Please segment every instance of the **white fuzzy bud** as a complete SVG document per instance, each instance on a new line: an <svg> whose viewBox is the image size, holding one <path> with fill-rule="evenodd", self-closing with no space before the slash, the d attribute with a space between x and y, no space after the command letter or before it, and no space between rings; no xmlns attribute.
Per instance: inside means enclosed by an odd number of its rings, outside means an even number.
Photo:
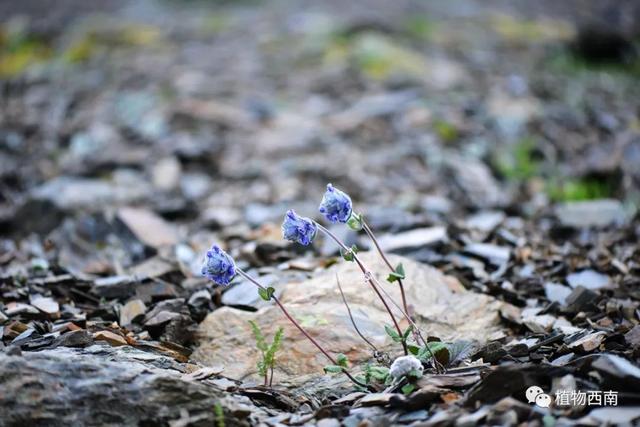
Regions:
<svg viewBox="0 0 640 427"><path fill-rule="evenodd" d="M419 359L410 355L402 356L395 359L390 368L389 373L393 378L398 379L408 374L412 371L416 371L422 374L423 370L423 366Z"/></svg>

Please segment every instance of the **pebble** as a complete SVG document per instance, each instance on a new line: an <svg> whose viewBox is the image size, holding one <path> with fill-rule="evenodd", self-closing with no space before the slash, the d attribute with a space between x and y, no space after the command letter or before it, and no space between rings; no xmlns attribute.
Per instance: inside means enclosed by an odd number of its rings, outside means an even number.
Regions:
<svg viewBox="0 0 640 427"><path fill-rule="evenodd" d="M592 270L585 270L578 272L569 274L566 279L570 286L573 288L580 286L592 290L596 290L611 287L611 282L609 276Z"/></svg>
<svg viewBox="0 0 640 427"><path fill-rule="evenodd" d="M604 227L612 224L623 225L628 221L627 215L621 202L613 199L602 199L598 200L567 202L556 207L555 213L562 225L575 228L592 227Z"/></svg>
<svg viewBox="0 0 640 427"><path fill-rule="evenodd" d="M133 300L129 301L120 309L119 322L120 326L127 326L131 325L134 321L144 315L146 311L146 307L142 300L138 299Z"/></svg>
<svg viewBox="0 0 640 427"><path fill-rule="evenodd" d="M105 341L112 346L122 346L128 344L125 338L120 335L114 333L109 331L99 331L93 334L94 340L99 341Z"/></svg>

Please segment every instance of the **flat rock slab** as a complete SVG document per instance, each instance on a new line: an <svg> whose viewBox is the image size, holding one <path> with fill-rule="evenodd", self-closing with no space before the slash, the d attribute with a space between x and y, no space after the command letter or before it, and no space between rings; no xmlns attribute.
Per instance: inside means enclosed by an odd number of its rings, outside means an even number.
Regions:
<svg viewBox="0 0 640 427"><path fill-rule="evenodd" d="M216 417L213 408L219 402L224 408L224 413L228 414L227 400L222 391L198 382L185 380L180 370L184 369L169 358L144 352L128 347L113 348L97 345L83 349L71 349L61 348L32 353L26 352L21 356L10 356L0 352L0 425L95 426L117 426L170 425L173 421L179 425L216 425ZM227 419L227 425L256 425L249 420Z"/></svg>
<svg viewBox="0 0 640 427"><path fill-rule="evenodd" d="M353 363L362 362L371 359L371 352L354 331L336 285L336 276L338 277L360 330L381 349L401 350L386 336L383 325L391 323L387 313L355 264L343 261L307 281L280 286L283 303L302 325L331 352L346 354ZM226 307L214 311L200 324L198 332L199 346L193 354L192 359L210 366L225 365L225 375L240 379L255 378L258 354L248 321L255 320L270 339L279 325L285 328L285 335L282 349L277 356L276 382L289 381L295 384L297 379L308 374L320 374L327 362L294 326L289 323L277 306L267 306L253 313ZM499 318L498 311L502 303L489 296L466 291L454 278L445 276L432 267L398 256L390 256L392 265L403 262L407 278L404 282L408 300L418 323L425 334L437 336L444 340L462 339L484 341L498 329ZM397 284L390 284L385 281L389 271L375 253L360 253L361 259L383 285L388 293L400 304L401 299Z"/></svg>

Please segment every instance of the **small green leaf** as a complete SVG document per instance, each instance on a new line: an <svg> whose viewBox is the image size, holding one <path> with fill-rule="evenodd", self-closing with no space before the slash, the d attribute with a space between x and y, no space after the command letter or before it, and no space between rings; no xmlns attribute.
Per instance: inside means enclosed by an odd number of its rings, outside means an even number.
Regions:
<svg viewBox="0 0 640 427"><path fill-rule="evenodd" d="M256 342L256 347L264 353L267 349L267 345L265 339L265 338L256 322L255 322L251 320L249 322L251 326L253 335L254 335Z"/></svg>
<svg viewBox="0 0 640 427"><path fill-rule="evenodd" d="M389 369L385 367L373 365L374 366L368 366L366 371L369 376L374 379L378 381L384 381L388 378Z"/></svg>
<svg viewBox="0 0 640 427"><path fill-rule="evenodd" d="M327 373L339 373L343 372L343 367L336 365L326 365L324 368L324 372Z"/></svg>
<svg viewBox="0 0 640 427"><path fill-rule="evenodd" d="M402 263L399 263L396 267L394 271L395 272L390 273L388 277L387 276L387 281L391 283L396 282L394 281L405 279L405 271Z"/></svg>
<svg viewBox="0 0 640 427"><path fill-rule="evenodd" d="M272 286L267 288L259 288L258 291L259 295L263 300L268 301L270 300L275 292L275 290Z"/></svg>
<svg viewBox="0 0 640 427"><path fill-rule="evenodd" d="M344 251L342 248L340 251L343 258L347 261L353 262L355 259L354 254L358 254L359 250L355 244L353 244L349 251Z"/></svg>
<svg viewBox="0 0 640 427"><path fill-rule="evenodd" d="M418 370L414 369L407 374L407 377L415 378L419 378L422 376L422 372Z"/></svg>
<svg viewBox="0 0 640 427"><path fill-rule="evenodd" d="M411 325L404 331L403 336L403 341L406 341L413 330L413 325Z"/></svg>
<svg viewBox="0 0 640 427"><path fill-rule="evenodd" d="M347 366L348 368L348 357L341 353L337 355L337 363L338 365L346 368Z"/></svg>
<svg viewBox="0 0 640 427"><path fill-rule="evenodd" d="M420 348L419 346L411 344L408 344L407 346L408 350L411 354L415 356L419 354Z"/></svg>
<svg viewBox="0 0 640 427"><path fill-rule="evenodd" d="M402 337L398 334L396 330L394 330L391 326L387 325L384 326L386 332L391 338L394 342L402 342Z"/></svg>
<svg viewBox="0 0 640 427"><path fill-rule="evenodd" d="M422 347L416 357L422 361L428 361L431 357L431 353L435 356L437 361L442 364L446 366L449 362L450 358L450 354L449 349L447 343L439 341L432 341L427 343L429 347Z"/></svg>
<svg viewBox="0 0 640 427"><path fill-rule="evenodd" d="M401 392L402 390L403 394L408 395L414 391L416 387L415 386L414 384L405 384L401 389Z"/></svg>

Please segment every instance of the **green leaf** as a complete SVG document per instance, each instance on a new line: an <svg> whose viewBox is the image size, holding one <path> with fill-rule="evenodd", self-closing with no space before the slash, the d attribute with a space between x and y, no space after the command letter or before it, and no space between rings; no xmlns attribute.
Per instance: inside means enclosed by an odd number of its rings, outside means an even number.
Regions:
<svg viewBox="0 0 640 427"><path fill-rule="evenodd" d="M392 376L388 375L385 380L384 383L386 385L391 385L393 383L394 379Z"/></svg>
<svg viewBox="0 0 640 427"><path fill-rule="evenodd" d="M387 276L387 281L391 283L396 282L394 281L405 279L405 271L402 263L399 263L396 267L394 271L395 272L390 273L388 277Z"/></svg>
<svg viewBox="0 0 640 427"><path fill-rule="evenodd" d="M343 258L347 261L353 262L355 259L354 254L356 254L360 251L354 243L349 251L345 251L342 249L340 249L341 254Z"/></svg>
<svg viewBox="0 0 640 427"><path fill-rule="evenodd" d="M457 362L467 357L474 351L475 348L472 341L459 340L451 343L447 343L447 347L449 351L450 355L450 359L449 363L452 364Z"/></svg>
<svg viewBox="0 0 640 427"><path fill-rule="evenodd" d="M275 366L275 354L280 347L284 331L283 327L279 327L274 337L273 341L267 350L264 356L265 365L271 368Z"/></svg>
<svg viewBox="0 0 640 427"><path fill-rule="evenodd" d="M415 378L419 378L422 376L422 372L418 370L414 369L407 374L407 377Z"/></svg>
<svg viewBox="0 0 640 427"><path fill-rule="evenodd" d="M249 322L251 326L252 332L256 341L256 347L263 353L267 350L267 346L264 335L262 333L259 327L255 321L250 320Z"/></svg>
<svg viewBox="0 0 640 427"><path fill-rule="evenodd" d="M411 333L412 333L413 329L413 325L410 325L404 332L402 338L403 336L403 341L406 341Z"/></svg>
<svg viewBox="0 0 640 427"><path fill-rule="evenodd" d="M402 338L397 332L397 331L390 326L389 325L385 325L384 327L386 332L391 338L394 342L402 342Z"/></svg>
<svg viewBox="0 0 640 427"><path fill-rule="evenodd" d="M272 286L267 288L259 288L258 291L259 295L263 300L268 301L270 300L275 292L275 290Z"/></svg>
<svg viewBox="0 0 640 427"><path fill-rule="evenodd" d="M404 393L402 394L408 395L414 391L416 387L414 384L405 384L401 389L401 391Z"/></svg>
<svg viewBox="0 0 640 427"><path fill-rule="evenodd" d="M420 347L416 345L410 344L407 345L408 350L410 353L411 354L415 356L418 355L419 351L420 351Z"/></svg>
<svg viewBox="0 0 640 427"><path fill-rule="evenodd" d="M385 381L387 378L389 373L389 369L383 366L379 366L375 365L371 366L371 365L367 367L367 371L366 371L369 377L374 379L378 381Z"/></svg>
<svg viewBox="0 0 640 427"><path fill-rule="evenodd" d="M337 363L338 365L346 368L347 366L348 368L348 360L347 356L341 353L337 355Z"/></svg>
<svg viewBox="0 0 640 427"><path fill-rule="evenodd" d="M354 212L352 212L350 217L349 218L346 223L348 227L355 231L360 231L363 227L363 222L364 220L363 215L360 215Z"/></svg>
<svg viewBox="0 0 640 427"><path fill-rule="evenodd" d="M432 341L427 343L429 347L422 347L419 352L417 356L421 361L428 361L431 357L431 353L435 356L437 361L443 365L448 365L450 358L450 354L448 344L440 341ZM428 349L432 350L430 353Z"/></svg>
<svg viewBox="0 0 640 427"><path fill-rule="evenodd" d="M327 373L339 373L343 372L343 367L336 365L326 365L324 368L324 372Z"/></svg>

